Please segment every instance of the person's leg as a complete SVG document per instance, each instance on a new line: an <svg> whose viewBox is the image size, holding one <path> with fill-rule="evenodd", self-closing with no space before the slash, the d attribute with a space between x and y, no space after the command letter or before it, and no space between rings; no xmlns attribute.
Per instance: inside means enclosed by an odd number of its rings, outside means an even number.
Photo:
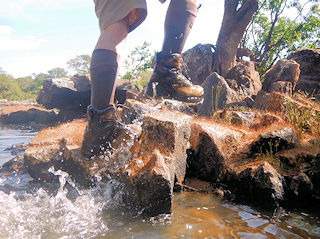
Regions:
<svg viewBox="0 0 320 239"><path fill-rule="evenodd" d="M111 25L102 31L92 55L90 68L91 82L91 105L89 105L87 110L88 118L88 125L85 131L81 149L82 156L89 157L95 155L99 155L106 152L111 149L114 145L120 144L119 140L125 139L129 139L125 129L117 120L116 110L113 105L114 101L115 84L118 67L118 60L117 47L126 37L128 33L128 19L126 18Z"/></svg>
<svg viewBox="0 0 320 239"><path fill-rule="evenodd" d="M170 4L168 8L164 26L165 34L163 45L162 47L162 51L168 53L177 53L181 54L186 41L195 20L197 12L197 8L196 4L197 0L171 0Z"/></svg>
<svg viewBox="0 0 320 239"><path fill-rule="evenodd" d="M166 98L171 98L182 101L191 102L201 102L203 94L203 88L197 85L193 85L191 81L182 74L180 66L181 60L181 53L194 21L197 13L196 0L171 0L167 13L165 23L165 34L162 51L156 54L156 62L155 67L147 86L145 93L150 96L154 96Z"/></svg>
<svg viewBox="0 0 320 239"><path fill-rule="evenodd" d="M128 33L128 18L125 18L111 25L102 31L92 55L91 62L90 70L91 80L91 104L94 108L99 109L104 109L113 104L114 98L115 87L115 83L118 67L118 62L117 47L126 37Z"/></svg>

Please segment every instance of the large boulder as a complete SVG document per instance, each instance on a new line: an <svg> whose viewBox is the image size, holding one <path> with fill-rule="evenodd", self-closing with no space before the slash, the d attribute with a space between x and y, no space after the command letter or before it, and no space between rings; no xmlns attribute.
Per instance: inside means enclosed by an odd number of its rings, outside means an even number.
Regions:
<svg viewBox="0 0 320 239"><path fill-rule="evenodd" d="M206 79L213 71L212 71L214 56L214 46L210 44L197 44L197 45L190 49L186 51L182 54L183 59L182 70L183 74L190 77L191 81L195 84L201 85Z"/></svg>
<svg viewBox="0 0 320 239"><path fill-rule="evenodd" d="M292 94L293 91L299 78L300 72L299 64L293 60L287 60L283 59L285 60L279 60L272 68L267 71L265 77L264 81L262 85L262 89L267 92L270 93L274 91L280 91L280 92Z"/></svg>
<svg viewBox="0 0 320 239"><path fill-rule="evenodd" d="M233 155L239 153L244 145L241 142L246 136L242 130L232 127L228 127L224 125L208 121L198 120L193 120L191 126L191 133L190 142L191 146L188 157L188 177L196 177L202 180L213 182L222 182L228 168L228 163L232 156Z"/></svg>
<svg viewBox="0 0 320 239"><path fill-rule="evenodd" d="M90 102L90 88L91 84L89 78L86 76L75 76L71 78L61 78L45 79L43 83L43 88L40 92L37 99L38 103L43 105L49 109L55 108L67 110L84 111Z"/></svg>
<svg viewBox="0 0 320 239"><path fill-rule="evenodd" d="M76 181L86 185L90 184L90 180L87 175L86 167L80 162L80 153L79 149L81 146L84 130L86 126L86 122L83 120L77 120L70 122L61 124L56 127L52 127L41 130L30 142L28 147L24 155L24 163L27 170L31 177L37 180L46 181L52 181L57 177L48 170L52 167L56 170L62 170L68 172Z"/></svg>
<svg viewBox="0 0 320 239"><path fill-rule="evenodd" d="M240 95L245 97L250 96L257 95L257 94L261 89L261 85L259 73L255 70L254 63L250 61L240 61L231 69L226 77L226 79L230 79L229 82L230 87L237 91Z"/></svg>
<svg viewBox="0 0 320 239"><path fill-rule="evenodd" d="M293 60L297 62L300 66L300 76L295 89L296 91L301 90L310 94L316 94L320 92L320 49L311 49L303 48L291 53L288 57L289 60Z"/></svg>
<svg viewBox="0 0 320 239"><path fill-rule="evenodd" d="M85 75L76 75L70 78L60 78L46 79L43 83L43 87L38 96L37 102L42 105L49 109L55 108L60 109L64 111L81 112L85 112L87 107L90 103L91 91L91 82L89 76ZM115 102L122 104L124 104L127 98L136 98L139 93L139 88L126 80L119 79L116 83Z"/></svg>
<svg viewBox="0 0 320 239"><path fill-rule="evenodd" d="M212 116L213 113L219 109L223 109L230 104L241 101L240 97L235 90L231 89L226 80L221 76L215 72L210 75L202 85L204 89L204 98L203 102L198 105L197 111L199 116Z"/></svg>

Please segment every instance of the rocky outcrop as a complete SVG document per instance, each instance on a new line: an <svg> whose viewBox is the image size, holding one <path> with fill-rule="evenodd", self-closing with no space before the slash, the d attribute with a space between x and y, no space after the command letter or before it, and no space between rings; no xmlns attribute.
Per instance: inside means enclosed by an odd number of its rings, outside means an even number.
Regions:
<svg viewBox="0 0 320 239"><path fill-rule="evenodd" d="M197 111L199 116L211 116L216 110L224 108L233 103L241 101L240 97L235 90L231 89L226 80L221 76L214 72L207 79L202 85L204 89L204 99L202 103L198 105Z"/></svg>
<svg viewBox="0 0 320 239"><path fill-rule="evenodd" d="M274 91L279 91L291 95L294 90L299 78L300 72L299 64L293 60L286 60L282 59L284 60L279 60L271 69L266 72L264 81L262 85L262 89L267 92L270 93Z"/></svg>
<svg viewBox="0 0 320 239"><path fill-rule="evenodd" d="M10 113L11 114L5 114L0 116L0 120L2 124L8 124L27 125L31 125L44 124L48 125L56 123L62 119L61 115L60 115L54 111L50 111L43 109L31 108L26 111L22 110Z"/></svg>
<svg viewBox="0 0 320 239"><path fill-rule="evenodd" d="M246 136L243 131L232 127L228 127L224 125L211 122L197 120L199 121L193 121L191 127L191 135L190 139L191 147L188 156L188 177L196 177L202 180L214 182L220 182L222 181L227 170L227 165L233 154L238 154L241 150L241 145L240 143Z"/></svg>
<svg viewBox="0 0 320 239"><path fill-rule="evenodd" d="M171 208L173 188L175 181L182 183L185 175L188 141L190 133L190 128L188 124L190 117L183 114L157 111L149 114L145 116L140 130L133 126L128 126L135 137L121 145L117 145L113 153L105 157L82 158L80 154L80 149L86 122L79 120L59 125L59 126L42 130L34 137L25 153L25 165L29 173L33 178L46 181L56 180L56 176L52 174L50 168L54 168L55 171L60 169L70 174L73 179L78 182L85 185L91 185L98 181L107 181L112 178L120 182L124 191L129 193L122 195L122 200L129 203L135 207L144 208L144 211L150 215L157 215L163 213L170 213Z"/></svg>
<svg viewBox="0 0 320 239"><path fill-rule="evenodd" d="M85 112L87 107L90 103L91 91L90 93L91 86L91 82L89 76L83 75L76 75L70 78L58 78L48 79L44 80L43 84L43 88L38 95L37 102L42 105L49 109L57 108L64 111L81 112ZM127 98L136 98L139 92L139 88L125 80L118 80L115 95L115 102L123 104Z"/></svg>
<svg viewBox="0 0 320 239"><path fill-rule="evenodd" d="M261 85L259 73L255 70L254 63L249 61L239 61L229 72L226 78L229 79L228 82L231 88L235 90L243 97L250 97L257 94L261 89Z"/></svg>
<svg viewBox="0 0 320 239"><path fill-rule="evenodd" d="M49 170L52 166L56 170L62 170L71 174L75 180L84 184L89 185L91 182L86 170L86 166L81 164L79 148L81 144L84 130L86 126L86 122L82 120L77 120L72 122L60 124L59 126L41 130L30 142L28 147L24 155L24 164L30 176L37 180L49 182L55 179L55 175L49 172Z"/></svg>
<svg viewBox="0 0 320 239"><path fill-rule="evenodd" d="M186 51L182 54L183 59L182 70L183 74L190 77L191 81L195 84L201 85L212 72L214 57L214 46L210 44L197 44L197 45L190 49Z"/></svg>
<svg viewBox="0 0 320 239"><path fill-rule="evenodd" d="M0 125L7 127L21 128L26 129L26 128L30 129L38 130L44 127L52 126L53 125L64 120L64 118L71 119L63 115L56 110L48 110L41 107L33 102L15 102L5 101L0 103Z"/></svg>
<svg viewBox="0 0 320 239"><path fill-rule="evenodd" d="M300 76L295 89L296 91L300 90L306 92L310 94L319 94L320 90L320 50L318 49L308 49L304 48L291 53L288 57L289 60L293 60L297 62L300 66L300 72L301 70Z"/></svg>
<svg viewBox="0 0 320 239"><path fill-rule="evenodd" d="M43 88L40 92L37 99L38 103L43 105L49 109L55 108L67 110L84 111L90 102L90 79L86 76L77 76L77 75L71 78L61 78L45 79L43 83Z"/></svg>
<svg viewBox="0 0 320 239"><path fill-rule="evenodd" d="M276 115L263 113L259 111L248 111L246 117L241 115L242 111L227 112L231 117L230 122L196 118L191 115L173 110L174 105L178 111L181 104L169 103L169 108L162 101L155 104L129 100L122 112L122 119L126 121L132 137L119 145L115 145L114 150L109 154L93 157L89 159L81 157L80 152L84 128L87 123L83 120L77 120L54 127L42 130L34 137L25 153L24 164L30 174L34 179L47 181L56 180L57 176L53 172L60 169L68 173L75 181L84 185L93 186L97 183L115 182L115 191L119 192L118 199L133 208L153 216L158 214L171 212L173 191L174 187L182 189L193 190L192 186L188 185L186 178L196 178L209 182L210 187L204 190L216 188L215 193L226 199L246 200L270 208L286 203L288 199L300 200L304 194L316 201L320 195L319 180L320 152L316 140L310 141L308 148L299 149L299 139L293 126L278 119ZM239 115L242 119L241 123L231 121ZM312 153L312 157L303 154L304 150Z"/></svg>
<svg viewBox="0 0 320 239"><path fill-rule="evenodd" d="M251 107L254 101L253 101L252 97L256 95L261 89L261 84L259 74L255 71L253 62L249 62L241 61L234 67L230 71L226 79L214 72L210 75L202 85L204 89L204 101L198 107L198 112L199 116L211 116L217 110L225 108L229 106L240 106Z"/></svg>

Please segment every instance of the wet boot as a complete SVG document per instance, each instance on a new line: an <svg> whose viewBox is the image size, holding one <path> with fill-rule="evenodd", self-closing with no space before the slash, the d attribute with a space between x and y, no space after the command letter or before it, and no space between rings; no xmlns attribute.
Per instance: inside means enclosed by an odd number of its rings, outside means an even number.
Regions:
<svg viewBox="0 0 320 239"><path fill-rule="evenodd" d="M117 116L115 108L112 106L106 108L102 110L98 110L91 105L89 105L87 110L88 118L88 125L85 131L81 149L81 154L84 156L89 158L93 156L109 155L122 143L131 138L129 130L125 126L117 120Z"/></svg>
<svg viewBox="0 0 320 239"><path fill-rule="evenodd" d="M181 55L177 53L173 54L162 52L156 53L156 64L153 73L150 78L145 92L148 95L152 97L156 97L173 99L186 102L197 103L201 102L203 98L203 88L198 85L193 85L191 81L187 77L182 74L180 66L181 60Z"/></svg>

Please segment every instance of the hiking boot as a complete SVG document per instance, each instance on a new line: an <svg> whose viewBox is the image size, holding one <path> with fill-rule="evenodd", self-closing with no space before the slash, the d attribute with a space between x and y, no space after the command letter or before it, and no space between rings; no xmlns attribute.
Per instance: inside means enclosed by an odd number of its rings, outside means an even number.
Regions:
<svg viewBox="0 0 320 239"><path fill-rule="evenodd" d="M123 142L131 138L129 130L123 124L118 121L116 111L114 107L112 106L102 110L95 109L92 105L89 105L87 110L88 120L88 124L85 130L83 142L82 141L81 154L87 157L105 155L109 155Z"/></svg>
<svg viewBox="0 0 320 239"><path fill-rule="evenodd" d="M181 56L180 54L171 54L163 52L156 53L156 65L147 86L145 93L150 96L153 97L169 98L178 100L180 101L197 103L202 101L203 97L203 88L198 85L193 85L189 79L183 75L180 68Z"/></svg>

